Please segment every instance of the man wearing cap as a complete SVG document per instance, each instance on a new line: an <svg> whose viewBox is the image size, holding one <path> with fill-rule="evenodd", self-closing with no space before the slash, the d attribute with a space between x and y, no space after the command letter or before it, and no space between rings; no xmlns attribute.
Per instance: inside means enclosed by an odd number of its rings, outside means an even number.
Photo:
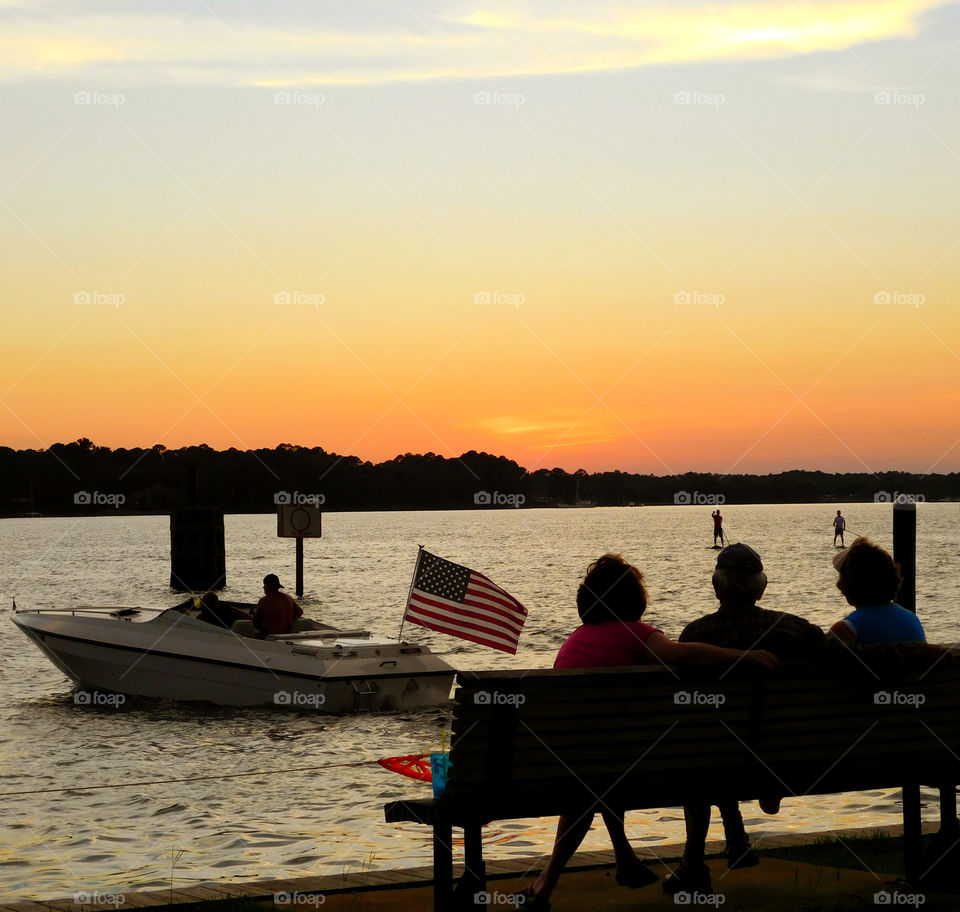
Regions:
<svg viewBox="0 0 960 912"><path fill-rule="evenodd" d="M759 553L745 543L727 546L719 555L712 578L713 587L720 604L716 611L688 624L679 636L679 642L701 642L729 648L768 650L784 661L817 658L826 640L822 629L795 615L759 608L756 603L765 591L767 579ZM704 860L704 851L711 813L710 804L685 805L686 843L682 860L675 873L664 880L664 888L668 893L689 892L712 893L710 872ZM750 845L737 802L724 802L719 805L726 835L728 868L755 866L759 862ZM761 808L768 813L777 813L780 798L761 799Z"/></svg>
<svg viewBox="0 0 960 912"><path fill-rule="evenodd" d="M264 595L259 601L253 615L254 625L264 636L274 634L286 634L293 631L295 620L303 614L302 609L290 595L279 590L283 588L276 574L269 574L263 578Z"/></svg>

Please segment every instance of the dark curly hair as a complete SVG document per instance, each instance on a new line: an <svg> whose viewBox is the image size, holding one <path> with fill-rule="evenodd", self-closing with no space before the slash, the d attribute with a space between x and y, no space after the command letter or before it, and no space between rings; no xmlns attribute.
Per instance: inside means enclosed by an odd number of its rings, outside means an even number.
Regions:
<svg viewBox="0 0 960 912"><path fill-rule="evenodd" d="M895 600L902 583L900 569L888 552L867 538L857 538L847 550L838 566L839 576L836 585L850 604L858 608L886 603Z"/></svg>
<svg viewBox="0 0 960 912"><path fill-rule="evenodd" d="M647 606L647 596L642 572L617 554L606 554L589 565L585 577L577 590L577 606L580 619L587 624L597 624L612 621L635 621L641 618Z"/></svg>

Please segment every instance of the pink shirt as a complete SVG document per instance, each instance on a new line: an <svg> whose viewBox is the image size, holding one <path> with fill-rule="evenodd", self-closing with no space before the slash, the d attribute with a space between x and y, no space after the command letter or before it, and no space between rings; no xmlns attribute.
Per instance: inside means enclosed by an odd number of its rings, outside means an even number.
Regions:
<svg viewBox="0 0 960 912"><path fill-rule="evenodd" d="M626 622L610 621L599 624L584 624L572 633L561 647L555 661L554 668L569 668L631 665L648 663L652 660L650 654L643 646L652 633L661 631L640 621Z"/></svg>

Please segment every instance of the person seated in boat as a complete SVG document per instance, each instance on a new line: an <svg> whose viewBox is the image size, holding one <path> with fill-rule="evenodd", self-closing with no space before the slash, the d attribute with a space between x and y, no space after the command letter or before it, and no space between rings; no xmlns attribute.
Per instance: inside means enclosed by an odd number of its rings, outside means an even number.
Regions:
<svg viewBox="0 0 960 912"><path fill-rule="evenodd" d="M894 602L900 590L902 579L899 567L888 552L867 538L859 537L847 549L838 553L832 562L839 575L836 585L851 606L857 609L830 627L830 633L849 643L867 644L882 643L926 643L924 629L916 614Z"/></svg>
<svg viewBox="0 0 960 912"><path fill-rule="evenodd" d="M569 636L559 649L554 668L577 668L642 664L695 665L743 661L770 670L780 664L775 655L767 651L734 649L694 642L681 643L671 640L658 629L640 620L648 604L643 573L618 555L606 554L590 565L577 593L577 609L583 624ZM578 817L563 816L559 819L553 852L545 870L524 892L526 909L549 909L549 898L565 866L590 829L595 811L601 812L614 848L617 884L640 887L657 881L656 875L637 858L625 834L622 811L599 806Z"/></svg>
<svg viewBox="0 0 960 912"><path fill-rule="evenodd" d="M283 588L276 574L269 574L263 578L264 595L259 601L253 613L253 623L262 636L277 634L286 634L293 631L295 622L304 612L290 594L279 591Z"/></svg>
<svg viewBox="0 0 960 912"><path fill-rule="evenodd" d="M200 599L200 613L197 619L223 628L230 629L233 623L238 620L252 620L251 616L245 611L225 602L221 602L215 592L208 591Z"/></svg>

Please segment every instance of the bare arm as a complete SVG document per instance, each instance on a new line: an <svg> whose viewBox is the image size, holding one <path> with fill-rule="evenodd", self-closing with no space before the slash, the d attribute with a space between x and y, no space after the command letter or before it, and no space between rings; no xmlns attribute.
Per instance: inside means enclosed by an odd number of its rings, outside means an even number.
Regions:
<svg viewBox="0 0 960 912"><path fill-rule="evenodd" d="M841 619L834 624L829 630L829 634L835 636L839 639L849 643L857 643L857 636L855 632L845 620Z"/></svg>
<svg viewBox="0 0 960 912"><path fill-rule="evenodd" d="M654 632L646 641L645 646L650 653L664 663L678 665L689 664L698 665L731 663L741 659L773 669L779 666L779 660L774 654L764 650L752 650L746 651L721 647L703 643L679 643L671 640L662 633Z"/></svg>

